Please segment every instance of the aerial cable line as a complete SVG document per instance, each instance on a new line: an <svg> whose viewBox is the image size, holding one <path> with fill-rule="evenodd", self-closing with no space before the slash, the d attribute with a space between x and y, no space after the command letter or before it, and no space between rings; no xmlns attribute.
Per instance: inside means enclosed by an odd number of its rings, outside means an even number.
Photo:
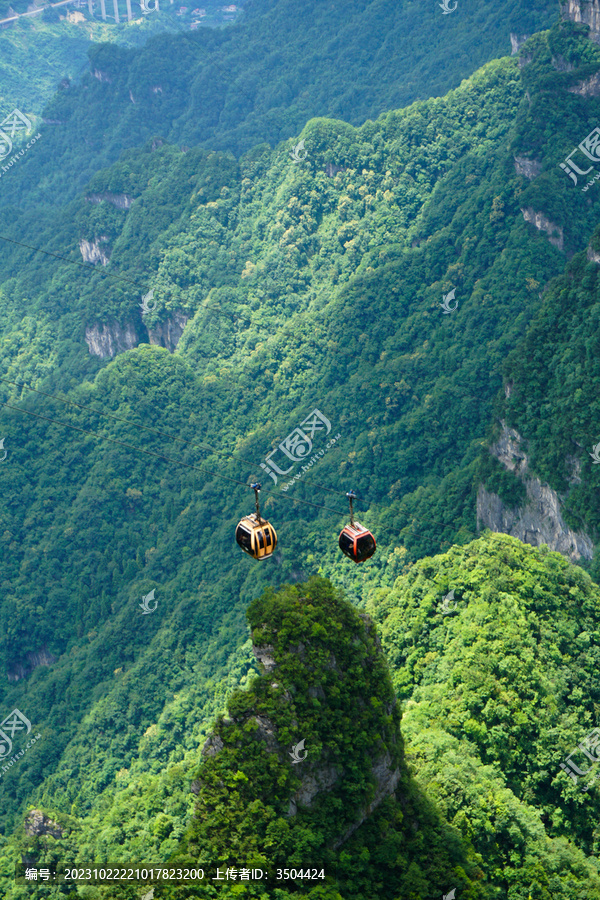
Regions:
<svg viewBox="0 0 600 900"><path fill-rule="evenodd" d="M190 446L194 448L211 451L215 453L225 453L232 457L236 457L241 461L257 468L257 463L244 458L235 451L224 451L207 444L196 443L182 438L176 435L131 421L107 412L102 412L75 402L67 400L58 396L32 387L22 382L17 382L0 376L0 380L31 391L85 411L98 415L107 417L123 423ZM318 484L306 478L305 482L330 493L340 496L346 496L345 492L334 490Z"/></svg>
<svg viewBox="0 0 600 900"><path fill-rule="evenodd" d="M90 435L94 437L158 459L163 460L171 464L180 465L203 474L209 474L247 488L248 483L205 469L201 469L197 466L170 458L152 451L142 449L133 445L104 436L92 431L41 415L4 402L3 406L36 418ZM287 499L294 502L325 510L334 514L339 517L345 515L337 511L325 506L285 495L276 495L269 493L270 497L275 500Z"/></svg>

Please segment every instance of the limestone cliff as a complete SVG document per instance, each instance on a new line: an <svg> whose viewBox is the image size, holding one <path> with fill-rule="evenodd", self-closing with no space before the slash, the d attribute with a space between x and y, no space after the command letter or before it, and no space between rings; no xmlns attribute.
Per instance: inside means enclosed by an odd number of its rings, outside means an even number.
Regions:
<svg viewBox="0 0 600 900"><path fill-rule="evenodd" d="M560 499L556 492L537 478L528 474L527 457L522 448L522 438L516 430L507 427L503 421L501 437L489 450L502 464L524 482L527 494L526 505L514 509L508 508L497 494L488 492L482 484L479 488L477 498L477 528L487 527L492 531L509 534L533 546L547 545L553 550L560 552L574 562L582 558L591 559L593 555L593 543L585 533L572 531L562 519ZM573 460L573 482L577 480L577 464Z"/></svg>
<svg viewBox="0 0 600 900"><path fill-rule="evenodd" d="M578 23L587 24L590 28L590 37L596 41L600 40L600 0L561 0L561 15L563 19Z"/></svg>
<svg viewBox="0 0 600 900"><path fill-rule="evenodd" d="M526 222L533 224L538 229L547 233L549 242L562 252L564 244L563 228L551 222L543 213L537 212L530 208L521 208L522 215Z"/></svg>

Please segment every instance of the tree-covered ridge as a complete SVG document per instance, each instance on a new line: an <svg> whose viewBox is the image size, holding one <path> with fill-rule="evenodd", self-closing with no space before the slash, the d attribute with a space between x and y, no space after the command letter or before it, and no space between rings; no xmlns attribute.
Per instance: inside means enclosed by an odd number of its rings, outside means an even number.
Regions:
<svg viewBox="0 0 600 900"><path fill-rule="evenodd" d="M596 857L598 812L600 805L596 785L587 794L560 769L560 764L597 724L600 705L595 681L600 665L600 590L587 574L547 548L534 549L509 536L487 534L478 540L436 557L422 559L397 581L393 590L373 597L367 608L378 623L396 692L404 699L403 730L408 761L419 783L426 784L450 822L471 838L490 881L513 896L549 896L586 898L600 896L600 875ZM451 589L455 597L443 607L442 601Z"/></svg>
<svg viewBox="0 0 600 900"><path fill-rule="evenodd" d="M338 0L324 5L320 0L256 0L245 7L241 20L220 31L204 27L178 35L158 33L140 49L99 43L90 48L90 75L55 96L44 111L44 116L61 124L45 128L43 141L1 185L1 202L24 206L59 205L74 197L99 167L116 162L123 150L138 146L157 135L173 143L235 152L236 156L265 141L273 146L301 131L308 119L323 115L358 124L421 99L445 94L487 61L510 52L510 33L529 34L556 21L559 8L554 0L506 0L501 9L494 3L481 4L471 16L444 17L437 6L408 0ZM157 27L150 14L142 24L145 31Z"/></svg>

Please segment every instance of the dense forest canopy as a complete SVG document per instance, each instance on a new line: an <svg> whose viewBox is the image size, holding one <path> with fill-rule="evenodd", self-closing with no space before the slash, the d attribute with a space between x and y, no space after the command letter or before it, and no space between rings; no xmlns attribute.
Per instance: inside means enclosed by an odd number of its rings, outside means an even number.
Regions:
<svg viewBox="0 0 600 900"><path fill-rule="evenodd" d="M600 599L596 350L600 225L595 209L600 60L594 0L445 4L383 0L251 0L231 10L210 3L193 29L181 4L114 25L93 18L24 17L0 33L0 83L8 166L0 171L0 476L3 502L0 506L0 895L8 900L73 894L88 898L309 897L315 900L587 900L600 897L596 775ZM28 884L18 871L134 862L210 872L205 883ZM255 507L250 484L259 478L261 513L277 528L278 546L272 557L257 563L235 545L235 525ZM377 536L377 553L357 567L337 547L353 488L355 516ZM233 868L266 874L213 883L212 874Z"/></svg>

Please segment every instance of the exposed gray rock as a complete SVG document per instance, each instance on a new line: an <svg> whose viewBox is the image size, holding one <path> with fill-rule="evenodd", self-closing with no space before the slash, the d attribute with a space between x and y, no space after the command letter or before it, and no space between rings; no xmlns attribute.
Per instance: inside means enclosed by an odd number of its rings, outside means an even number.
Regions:
<svg viewBox="0 0 600 900"><path fill-rule="evenodd" d="M587 257L588 261L600 264L600 254L595 251L588 245L587 252Z"/></svg>
<svg viewBox="0 0 600 900"><path fill-rule="evenodd" d="M127 323L123 326L113 320L110 324L104 323L101 327L97 324L87 327L85 333L85 338L90 354L102 359L114 357L117 353L132 349L138 345L139 339L134 327L131 323Z"/></svg>
<svg viewBox="0 0 600 900"><path fill-rule="evenodd" d="M600 97L600 73L596 73L589 78L567 89L568 91L586 97Z"/></svg>
<svg viewBox="0 0 600 900"><path fill-rule="evenodd" d="M190 791L196 795L198 795L200 791L201 785L200 780L196 779L191 783L190 787Z"/></svg>
<svg viewBox="0 0 600 900"><path fill-rule="evenodd" d="M258 661L264 668L266 673L270 672L277 666L274 658L274 649L273 645L265 645L261 647L252 646L253 652Z"/></svg>
<svg viewBox="0 0 600 900"><path fill-rule="evenodd" d="M147 327L150 344L164 347L172 352L175 350L183 333L186 324L188 320L188 316L182 313L174 313L172 317L163 322L157 323L154 328Z"/></svg>
<svg viewBox="0 0 600 900"><path fill-rule="evenodd" d="M524 506L513 509L507 507L498 495L487 491L482 484L479 488L477 498L477 529L485 527L496 533L505 533L533 546L547 545L550 549L560 552L574 562L582 558L591 559L593 555L593 543L585 533L572 531L565 523L562 517L560 500L556 492L547 485L543 485L537 477L526 476L527 468L527 457L521 448L522 439L518 432L502 423L503 431L500 437L490 450L506 468L513 472L524 482L528 499ZM578 463L571 458L572 482L576 482L579 472Z"/></svg>
<svg viewBox="0 0 600 900"><path fill-rule="evenodd" d="M333 765L315 767L303 775L301 786L290 800L287 815L291 817L297 813L298 805L309 808L312 804L313 799L320 793L330 790L334 786L341 774Z"/></svg>
<svg viewBox="0 0 600 900"><path fill-rule="evenodd" d="M511 47L511 55L515 55L519 50L522 45L531 35L519 35L511 33L510 35Z"/></svg>
<svg viewBox="0 0 600 900"><path fill-rule="evenodd" d="M45 647L40 650L35 652L30 652L26 654L27 665L20 664L16 665L7 673L8 682L16 682L26 677L34 671L40 665L49 666L56 662L56 658Z"/></svg>
<svg viewBox="0 0 600 900"><path fill-rule="evenodd" d="M597 41L600 36L600 0L561 0L561 12L562 18L573 22L586 24L590 26L590 36L593 40Z"/></svg>
<svg viewBox="0 0 600 900"><path fill-rule="evenodd" d="M63 837L63 830L60 825L49 818L40 810L34 809L27 813L24 824L25 832L30 836L39 836L48 834L57 839Z"/></svg>
<svg viewBox="0 0 600 900"><path fill-rule="evenodd" d="M133 202L134 198L125 194L115 194L107 192L97 194L91 194L85 197L87 202L95 203L99 203L103 201L107 201L116 207L116 208L126 210L130 208Z"/></svg>
<svg viewBox="0 0 600 900"><path fill-rule="evenodd" d="M93 76L99 80L99 81L108 83L112 83L112 78L107 74L95 68L92 72Z"/></svg>
<svg viewBox="0 0 600 900"><path fill-rule="evenodd" d="M375 810L384 798L395 791L400 777L400 768L392 769L392 762L390 754L386 753L373 764L371 775L375 778L376 784L375 795L372 801L362 808L359 818L333 843L333 849L337 850Z"/></svg>
<svg viewBox="0 0 600 900"><path fill-rule="evenodd" d="M325 172L328 177L334 177L338 172L345 171L345 167L335 165L331 163L328 163L325 169Z"/></svg>
<svg viewBox="0 0 600 900"><path fill-rule="evenodd" d="M564 240L563 233L563 229L549 220L543 213L536 212L530 208L521 209L524 219L535 226L539 230L543 230L548 234L548 238L551 244L561 251L563 250Z"/></svg>
<svg viewBox="0 0 600 900"><path fill-rule="evenodd" d="M542 166L541 162L537 160L532 160L525 157L514 157L516 174L525 176L530 180L536 177L540 173Z"/></svg>
<svg viewBox="0 0 600 900"><path fill-rule="evenodd" d="M552 67L561 72L570 71L574 70L574 65L566 60L561 56L555 57L557 58L552 57L551 63Z"/></svg>
<svg viewBox="0 0 600 900"><path fill-rule="evenodd" d="M202 757L211 757L216 755L225 746L222 740L217 734L210 734L206 741L201 752Z"/></svg>
<svg viewBox="0 0 600 900"><path fill-rule="evenodd" d="M84 262L95 264L98 262L102 262L103 267L108 264L109 258L107 254L100 246L100 242L107 242L108 238L105 236L100 236L98 241L90 242L82 239L79 243L80 249Z"/></svg>

